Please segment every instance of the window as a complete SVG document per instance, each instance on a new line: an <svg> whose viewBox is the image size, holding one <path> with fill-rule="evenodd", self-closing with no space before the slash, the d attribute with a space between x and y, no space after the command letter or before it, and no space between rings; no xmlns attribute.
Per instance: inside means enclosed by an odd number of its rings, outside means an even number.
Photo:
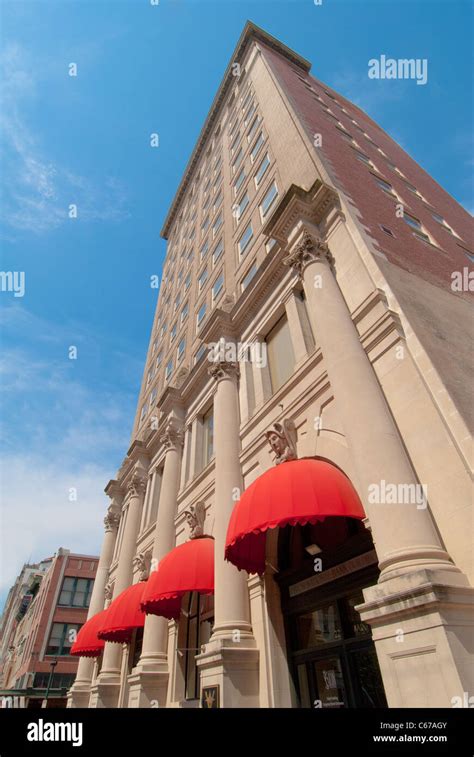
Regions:
<svg viewBox="0 0 474 757"><path fill-rule="evenodd" d="M50 636L45 654L55 656L62 656L70 654L70 649L76 638L81 625L80 624L62 623L53 623Z"/></svg>
<svg viewBox="0 0 474 757"><path fill-rule="evenodd" d="M455 233L452 228L448 225L444 218L440 215L438 213L432 212L432 216L435 221L452 234L455 235Z"/></svg>
<svg viewBox="0 0 474 757"><path fill-rule="evenodd" d="M395 199L399 199L398 198L391 184L383 180L384 179L375 178L376 183L386 194L390 195L390 196Z"/></svg>
<svg viewBox="0 0 474 757"><path fill-rule="evenodd" d="M269 154L267 153L261 162L256 173L255 178L255 183L257 187L258 187L270 164Z"/></svg>
<svg viewBox="0 0 474 757"><path fill-rule="evenodd" d="M239 221L246 208L249 204L249 196L247 192L246 192L244 196L242 197L240 201L235 207L235 216L237 221Z"/></svg>
<svg viewBox="0 0 474 757"><path fill-rule="evenodd" d="M252 162L254 162L262 146L264 141L263 134L261 131L251 151L250 156Z"/></svg>
<svg viewBox="0 0 474 757"><path fill-rule="evenodd" d="M181 293L180 291L175 299L174 308L174 312L176 312L178 310L179 306L181 303ZM181 282L178 282L178 286L180 283Z"/></svg>
<svg viewBox="0 0 474 757"><path fill-rule="evenodd" d="M410 215L405 212L403 216L404 221L413 229L415 236L416 236L430 243L431 243L430 237L428 235L425 231L420 221L416 218Z"/></svg>
<svg viewBox="0 0 474 757"><path fill-rule="evenodd" d="M213 233L213 237L214 239L223 222L223 214L222 210L221 210L214 223L212 229Z"/></svg>
<svg viewBox="0 0 474 757"><path fill-rule="evenodd" d="M373 168L375 168L375 167L369 157L364 154L364 153L360 152L357 150L355 150L356 155L357 159L369 166Z"/></svg>
<svg viewBox="0 0 474 757"><path fill-rule="evenodd" d="M211 407L204 415L202 419L203 431L203 464L204 466L208 464L212 458L214 454L213 418L213 407Z"/></svg>
<svg viewBox="0 0 474 757"><path fill-rule="evenodd" d="M185 338L182 338L178 345L177 352L177 360L178 362L183 358L185 349Z"/></svg>
<svg viewBox="0 0 474 757"><path fill-rule="evenodd" d="M188 275L187 274L184 284L184 288L186 292L189 288L191 283L191 275L189 272Z"/></svg>
<svg viewBox="0 0 474 757"><path fill-rule="evenodd" d="M199 328L206 315L206 303L203 303L200 308L197 315L197 327Z"/></svg>
<svg viewBox="0 0 474 757"><path fill-rule="evenodd" d="M76 607L88 607L94 581L93 579L70 577L64 578L58 604L61 605Z"/></svg>
<svg viewBox="0 0 474 757"><path fill-rule="evenodd" d="M207 239L206 241L202 247L201 248L200 253L200 257L201 261L205 258L208 252L209 248L209 243Z"/></svg>
<svg viewBox="0 0 474 757"><path fill-rule="evenodd" d="M238 243L239 255L243 255L245 251L253 237L253 232L252 225L250 222L249 224L243 233Z"/></svg>
<svg viewBox="0 0 474 757"><path fill-rule="evenodd" d="M238 192L242 184L245 180L246 176L245 172L245 168L242 168L233 186L234 186L234 194L236 195Z"/></svg>
<svg viewBox="0 0 474 757"><path fill-rule="evenodd" d="M163 337L167 330L167 324L168 323L164 322L161 329L161 337Z"/></svg>
<svg viewBox="0 0 474 757"><path fill-rule="evenodd" d="M244 112L248 105L253 95L252 91L250 90L246 96L245 99L242 104L242 111Z"/></svg>
<svg viewBox="0 0 474 757"><path fill-rule="evenodd" d="M213 207L213 212L216 212L217 208L218 209L222 202L223 198L222 192L219 192L215 199Z"/></svg>
<svg viewBox="0 0 474 757"><path fill-rule="evenodd" d="M244 291L248 286L254 277L257 271L257 265L255 260L252 265L243 278L241 282L241 290Z"/></svg>
<svg viewBox="0 0 474 757"><path fill-rule="evenodd" d="M275 392L287 381L292 374L294 369L295 360L289 327L286 317L284 316L278 322L269 333L266 338L268 361L271 381L273 392Z"/></svg>
<svg viewBox="0 0 474 757"><path fill-rule="evenodd" d="M173 361L171 358L167 364L165 372L165 380L168 380L172 373L173 369Z"/></svg>
<svg viewBox="0 0 474 757"><path fill-rule="evenodd" d="M381 224L380 223L380 227L383 232L392 237L395 237L394 233L387 227Z"/></svg>
<svg viewBox="0 0 474 757"><path fill-rule="evenodd" d="M170 342L171 344L174 340L176 336L177 330L177 323L176 321L172 327L170 334Z"/></svg>
<svg viewBox="0 0 474 757"><path fill-rule="evenodd" d="M274 181L265 195L260 206L260 209L262 220L264 219L268 211L277 197L278 193L277 187Z"/></svg>
<svg viewBox="0 0 474 757"><path fill-rule="evenodd" d="M214 599L212 595L201 595L197 592L190 592L183 601L183 609L186 604L186 612L182 611L186 619L186 634L184 638L185 646L183 650L179 649L179 657L181 661L183 678L185 683L185 700L194 700L199 698L200 686L200 669L196 664L195 656L200 653L202 646L210 640L211 633L214 622L213 611Z"/></svg>
<svg viewBox="0 0 474 757"><path fill-rule="evenodd" d="M242 138L241 133L237 133L232 142L230 148L231 155L234 155L237 149L240 145Z"/></svg>
<svg viewBox="0 0 474 757"><path fill-rule="evenodd" d="M201 235L203 236L206 232L209 226L209 222L210 222L209 216L207 216L204 221L201 227Z"/></svg>
<svg viewBox="0 0 474 757"><path fill-rule="evenodd" d="M244 124L247 125L250 121L252 117L256 110L256 106L253 102L247 113L244 119Z"/></svg>
<svg viewBox="0 0 474 757"><path fill-rule="evenodd" d="M421 197L421 195L415 186L408 182L409 181L404 180L404 183L408 190L419 197Z"/></svg>
<svg viewBox="0 0 474 757"><path fill-rule="evenodd" d="M206 345L202 344L197 351L194 356L194 363L196 364L203 356L206 352Z"/></svg>
<svg viewBox="0 0 474 757"><path fill-rule="evenodd" d="M186 319L188 315L189 310L189 306L187 302L182 309L180 317L181 323L183 323Z"/></svg>
<svg viewBox="0 0 474 757"><path fill-rule="evenodd" d="M218 243L216 247L215 246L212 256L212 260L214 266L223 253L224 249L224 245L223 240L222 238Z"/></svg>
<svg viewBox="0 0 474 757"><path fill-rule="evenodd" d="M402 172L399 169L396 165L389 161L387 161L387 166L393 171L397 173L401 176L403 176Z"/></svg>
<svg viewBox="0 0 474 757"><path fill-rule="evenodd" d="M255 134L260 122L260 120L258 116L256 116L248 132L247 137L248 142L251 142Z"/></svg>
<svg viewBox="0 0 474 757"><path fill-rule="evenodd" d="M154 407L154 403L156 398L157 393L157 389L155 387L150 394L149 404L149 408L150 410Z"/></svg>
<svg viewBox="0 0 474 757"><path fill-rule="evenodd" d="M232 172L235 173L237 168L239 165L243 157L243 151L241 147L240 149L234 160L232 164Z"/></svg>
<svg viewBox="0 0 474 757"><path fill-rule="evenodd" d="M162 362L163 354L161 350L160 352L157 356L156 363L156 368L158 369Z"/></svg>
<svg viewBox="0 0 474 757"><path fill-rule="evenodd" d="M224 283L224 275L222 272L216 280L212 288L212 299L213 303L216 301L219 295L223 289Z"/></svg>
<svg viewBox="0 0 474 757"><path fill-rule="evenodd" d="M203 288L207 280L208 276L208 271L206 267L202 272L198 279L198 288L200 292Z"/></svg>
<svg viewBox="0 0 474 757"><path fill-rule="evenodd" d="M141 409L140 418L140 423L142 422L146 414L146 405L143 405Z"/></svg>

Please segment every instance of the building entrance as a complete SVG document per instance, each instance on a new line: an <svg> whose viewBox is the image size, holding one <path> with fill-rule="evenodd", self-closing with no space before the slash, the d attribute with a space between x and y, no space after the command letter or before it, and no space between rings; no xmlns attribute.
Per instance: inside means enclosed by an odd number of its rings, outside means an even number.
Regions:
<svg viewBox="0 0 474 757"><path fill-rule="evenodd" d="M356 607L364 602L362 589L375 583L378 577L377 560L370 533L361 523L356 520L328 518L324 523L281 529L279 540L279 562L280 570L276 579L280 586L286 634L288 663L295 687L298 708L375 708L387 706L385 695L370 627L362 621Z"/></svg>

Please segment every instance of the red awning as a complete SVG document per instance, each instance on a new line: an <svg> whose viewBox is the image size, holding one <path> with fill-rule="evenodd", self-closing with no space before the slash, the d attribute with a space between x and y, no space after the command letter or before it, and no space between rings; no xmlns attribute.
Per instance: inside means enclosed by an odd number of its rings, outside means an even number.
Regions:
<svg viewBox="0 0 474 757"><path fill-rule="evenodd" d="M268 470L253 482L245 491L235 506L230 519L226 540L225 557L237 567L251 573L263 574L265 567L265 553L266 531L270 528L299 525L312 524L332 516L338 516L362 519L365 515L360 499L351 482L339 468L323 460L311 458L307 458L282 463Z"/></svg>
<svg viewBox="0 0 474 757"><path fill-rule="evenodd" d="M146 613L158 615L171 619L179 619L182 598L188 591L196 591L202 594L212 594L214 590L214 540L210 537L201 537L186 542L171 550L160 562L157 570L150 575L142 600L142 608Z"/></svg>
<svg viewBox="0 0 474 757"><path fill-rule="evenodd" d="M139 582L129 587L120 593L112 602L107 610L107 614L104 618L104 621L98 632L99 638L108 641L123 643L129 643L131 639L134 629L144 627L145 615L140 608L140 604L145 586L147 582Z"/></svg>
<svg viewBox="0 0 474 757"><path fill-rule="evenodd" d="M87 657L98 657L104 649L105 642L98 638L97 634L104 621L108 610L102 610L86 621L79 631L76 640L73 644L70 651L71 655Z"/></svg>

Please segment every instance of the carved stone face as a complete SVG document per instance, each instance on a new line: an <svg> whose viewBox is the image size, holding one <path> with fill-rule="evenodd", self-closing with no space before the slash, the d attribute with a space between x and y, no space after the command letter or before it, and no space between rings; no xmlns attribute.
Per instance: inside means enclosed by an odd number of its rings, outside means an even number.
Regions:
<svg viewBox="0 0 474 757"><path fill-rule="evenodd" d="M189 526L196 526L197 524L197 518L194 512L190 509L191 510L187 510L185 514L186 520Z"/></svg>
<svg viewBox="0 0 474 757"><path fill-rule="evenodd" d="M268 435L268 440L271 447L276 454L281 454L284 450L285 445L282 439L274 432L273 432Z"/></svg>

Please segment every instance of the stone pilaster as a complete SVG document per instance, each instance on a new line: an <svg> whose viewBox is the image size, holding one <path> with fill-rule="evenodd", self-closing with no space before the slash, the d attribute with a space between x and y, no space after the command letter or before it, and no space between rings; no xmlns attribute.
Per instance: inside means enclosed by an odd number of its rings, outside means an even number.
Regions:
<svg viewBox="0 0 474 757"><path fill-rule="evenodd" d="M214 401L215 489L215 519L214 528L215 550L215 616L213 634L203 653L196 657L201 677L201 687L216 685L220 686L220 701L222 707L257 707L259 699L258 674L258 653L250 622L250 608L246 573L240 572L224 559L225 540L230 516L236 501L242 492L243 485L239 457L240 447L238 382L239 372L238 363L217 360L209 368L209 373L216 382Z"/></svg>
<svg viewBox="0 0 474 757"><path fill-rule="evenodd" d="M127 497L122 516L126 519L120 551L114 585L113 600L131 584L133 577L133 561L136 551L136 542L139 528L146 485L145 471L142 466L136 466L127 484ZM121 683L121 669L122 645L114 642L106 642L104 652L102 667L96 683L91 687L90 707L116 707L118 703Z"/></svg>
<svg viewBox="0 0 474 757"><path fill-rule="evenodd" d="M128 678L129 688L129 707L143 707L166 706L168 680L169 676L167 657L168 639L168 619L150 614L146 617L141 657L137 666ZM184 434L181 416L179 412L171 415L160 440L165 451L165 455L152 558L152 569L157 569L159 562L175 545L175 520Z"/></svg>
<svg viewBox="0 0 474 757"><path fill-rule="evenodd" d="M110 481L105 491L112 499L104 519L105 533L103 541L88 612L87 618L90 619L104 608L105 598L105 590L108 579L109 571L114 551L121 514L121 507L123 495L121 490L116 481ZM68 694L68 708L88 707L95 662L94 658L80 657L75 681Z"/></svg>

